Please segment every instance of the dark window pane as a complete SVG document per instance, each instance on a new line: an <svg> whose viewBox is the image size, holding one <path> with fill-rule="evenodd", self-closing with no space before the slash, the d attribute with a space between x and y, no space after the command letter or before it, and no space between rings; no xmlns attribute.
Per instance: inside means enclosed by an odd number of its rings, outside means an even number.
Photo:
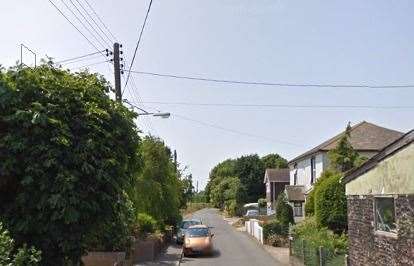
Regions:
<svg viewBox="0 0 414 266"><path fill-rule="evenodd" d="M375 209L376 215L376 230L388 232L396 232L395 212L394 205L394 198L376 198L375 201L376 211Z"/></svg>

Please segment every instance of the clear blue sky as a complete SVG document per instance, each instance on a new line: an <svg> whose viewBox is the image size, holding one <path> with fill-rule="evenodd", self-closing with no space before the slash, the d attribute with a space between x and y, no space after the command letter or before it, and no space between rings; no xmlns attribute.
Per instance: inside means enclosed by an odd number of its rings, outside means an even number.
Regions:
<svg viewBox="0 0 414 266"><path fill-rule="evenodd" d="M400 84L414 84L414 33L412 29L414 22L414 1L359 0L339 1L214 0L205 1L183 0L154 0L147 26L134 66L138 70L226 79L299 83ZM356 123L364 120L406 132L414 127L414 109L384 110L356 109L300 109L249 107L211 107L146 104L146 108L156 108L208 123L264 137L258 138L224 131L174 117L168 120L152 118L139 118L138 123L142 130L162 137L171 148L177 149L180 163L187 165L202 188L206 183L210 169L221 160L251 153L278 153L289 159L339 132L349 121ZM333 105L413 105L414 89L351 89L272 87L205 83L195 81L177 80L133 75L143 101L223 103ZM1 35L0 63L8 67L19 59L19 44L23 42L38 53L41 58L46 54L60 60L92 52L93 48L53 7L47 0L16 0L4 2L0 11ZM123 45L126 57L130 60L149 1L115 0L89 0L96 10ZM113 78L107 65L90 68L102 73L112 82ZM131 101L137 101L136 92L128 90L125 96ZM59 0L53 0L66 14L70 15ZM31 63L29 54L25 54L25 63ZM78 65L102 61L98 58Z"/></svg>

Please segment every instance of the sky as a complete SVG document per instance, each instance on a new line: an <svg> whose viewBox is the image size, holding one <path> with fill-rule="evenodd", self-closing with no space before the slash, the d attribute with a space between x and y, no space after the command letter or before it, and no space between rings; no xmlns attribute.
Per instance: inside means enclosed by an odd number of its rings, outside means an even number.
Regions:
<svg viewBox="0 0 414 266"><path fill-rule="evenodd" d="M361 1L223 0L154 0L132 70L220 79L290 83L396 85L414 84L414 33L411 28L414 23L414 1L393 1L383 0ZM143 133L161 137L171 148L177 150L179 163L187 168L201 189L206 185L210 169L224 159L256 153L262 156L272 152L291 159L343 130L348 122L355 124L363 120L404 132L414 128L414 108L385 109L319 108L306 108L268 107L259 105L316 105L413 106L414 88L329 88L269 86L215 83L131 74L132 80L123 97L149 111L159 110L172 113L171 118L141 117L136 121ZM23 43L36 53L39 59L49 55L58 61L97 51L47 0L14 0L4 2L0 11L1 37L0 64L7 67L20 60L19 44ZM126 60L131 60L149 1L117 0L87 0L121 44ZM70 0L52 0L98 48L112 48L107 44L99 45L63 4L67 4L75 12ZM101 73L113 84L111 64L103 63L89 67L91 71ZM96 56L90 60L63 66L73 68L104 61L103 57ZM188 105L189 103L249 104L258 106L208 106ZM23 62L28 65L34 65L33 56L27 51L23 52ZM77 0L86 5L85 0ZM179 102L188 104L170 104Z"/></svg>

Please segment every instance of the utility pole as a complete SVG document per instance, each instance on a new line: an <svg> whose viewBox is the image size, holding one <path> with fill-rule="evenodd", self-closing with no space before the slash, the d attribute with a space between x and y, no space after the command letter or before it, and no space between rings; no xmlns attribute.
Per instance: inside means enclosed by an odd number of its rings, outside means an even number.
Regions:
<svg viewBox="0 0 414 266"><path fill-rule="evenodd" d="M177 157L177 153L175 149L173 154L174 160L174 165L177 176L178 176L178 172Z"/></svg>
<svg viewBox="0 0 414 266"><path fill-rule="evenodd" d="M120 61L120 44L118 43L114 43L113 50L113 56L114 70L115 90L116 99L117 101L122 102L121 80L121 76Z"/></svg>

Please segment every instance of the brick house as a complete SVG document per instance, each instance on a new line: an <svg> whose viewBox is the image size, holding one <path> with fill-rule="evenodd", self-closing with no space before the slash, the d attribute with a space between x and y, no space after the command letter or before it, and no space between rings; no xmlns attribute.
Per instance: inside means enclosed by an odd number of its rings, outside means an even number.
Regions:
<svg viewBox="0 0 414 266"><path fill-rule="evenodd" d="M264 183L266 187L267 214L269 215L275 213L275 203L279 195L285 190L285 186L289 184L289 169L266 169L264 179Z"/></svg>
<svg viewBox="0 0 414 266"><path fill-rule="evenodd" d="M348 213L349 261L351 265L414 265L414 129L386 147L360 167L348 172L343 179L346 185Z"/></svg>
<svg viewBox="0 0 414 266"><path fill-rule="evenodd" d="M322 172L330 167L328 155L328 152L336 147L339 141L345 132L342 132L337 135L329 139L289 161L288 165L290 169L290 185L293 186L289 192L287 189L288 198L293 198L296 200L290 204L297 210L294 215L297 222L304 218L300 211L304 209L304 205L306 196L311 190L317 179L321 176ZM403 135L401 132L386 128L364 121L352 126L349 140L354 149L362 156L369 158L375 155L383 148ZM298 197L298 191L303 191L304 196ZM289 197L289 193L295 193ZM303 198L303 202L298 200Z"/></svg>

